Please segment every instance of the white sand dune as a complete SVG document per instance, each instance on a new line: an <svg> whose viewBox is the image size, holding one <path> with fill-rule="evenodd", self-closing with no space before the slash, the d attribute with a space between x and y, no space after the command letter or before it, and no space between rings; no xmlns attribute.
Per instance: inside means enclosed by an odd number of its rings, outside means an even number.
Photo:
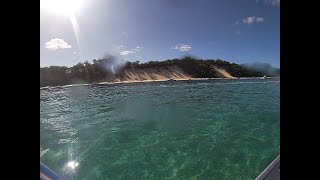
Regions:
<svg viewBox="0 0 320 180"><path fill-rule="evenodd" d="M174 67L162 68L153 68L137 69L125 70L122 74L122 76L117 76L110 77L102 82L98 83L100 84L104 84L125 83L148 82L165 81L172 79L177 80L204 80L213 79L214 78L195 78L194 78L190 75L186 73L180 68L176 66L172 66ZM214 79L233 79L236 77L231 76L226 70L219 68L214 67L215 71L216 69L216 74L217 78L215 78ZM74 84L72 85L66 85L69 86L75 86ZM91 85L89 84L82 84L85 85Z"/></svg>
<svg viewBox="0 0 320 180"><path fill-rule="evenodd" d="M152 81L167 80L171 79L180 80L186 80L192 78L190 75L184 72L178 67L171 67L166 69L164 68L160 68L156 69L152 68L141 69L133 70L126 70L121 78L116 78L115 80L116 82L131 81Z"/></svg>
<svg viewBox="0 0 320 180"><path fill-rule="evenodd" d="M215 67L214 68L216 71L216 76L218 76L220 78L229 78L233 79L236 77L234 77L227 72L226 70Z"/></svg>
<svg viewBox="0 0 320 180"><path fill-rule="evenodd" d="M168 79L181 80L192 80L211 79L209 78L194 78L190 75L186 73L180 68L176 66L172 66L174 67L162 68L151 68L139 69L125 70L122 76L120 77L114 77L111 79L106 80L104 83L110 83L114 82L119 83L142 82L163 81L170 80ZM215 71L216 69L216 74L217 78L223 78L232 79L236 78L231 75L225 70L220 68L214 67Z"/></svg>

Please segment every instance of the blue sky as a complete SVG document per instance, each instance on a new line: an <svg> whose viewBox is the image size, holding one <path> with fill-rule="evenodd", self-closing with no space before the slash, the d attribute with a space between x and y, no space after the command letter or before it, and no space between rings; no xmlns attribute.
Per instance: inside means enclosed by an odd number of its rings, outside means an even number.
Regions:
<svg viewBox="0 0 320 180"><path fill-rule="evenodd" d="M111 54L127 61L138 61L163 60L182 57L186 54L205 59L221 59L237 63L266 62L280 68L280 0L82 0L82 4L73 14L76 24L71 22L71 18L58 12L42 8L40 12L40 67L55 65L71 66L86 60L90 61L101 58L107 54ZM72 1L76 2L78 0L66 0L62 2Z"/></svg>

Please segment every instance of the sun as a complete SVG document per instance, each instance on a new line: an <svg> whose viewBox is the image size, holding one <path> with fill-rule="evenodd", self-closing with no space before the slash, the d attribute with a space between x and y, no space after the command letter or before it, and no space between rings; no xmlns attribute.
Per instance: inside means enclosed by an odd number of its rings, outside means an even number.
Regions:
<svg viewBox="0 0 320 180"><path fill-rule="evenodd" d="M83 0L40 0L40 9L53 13L58 14L56 15L61 15L69 17L74 15L80 8L82 4Z"/></svg>

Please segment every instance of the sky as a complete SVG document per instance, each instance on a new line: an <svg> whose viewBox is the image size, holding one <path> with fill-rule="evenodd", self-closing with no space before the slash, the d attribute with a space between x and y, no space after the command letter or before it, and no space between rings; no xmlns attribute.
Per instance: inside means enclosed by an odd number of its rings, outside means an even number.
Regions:
<svg viewBox="0 0 320 180"><path fill-rule="evenodd" d="M86 60L90 62L94 59L100 59L109 54L113 55L122 60L144 62L154 60L158 61L182 57L188 55L204 59L220 59L240 64L258 62L268 63L276 67L280 67L280 0L40 0L40 67L56 65L69 67Z"/></svg>

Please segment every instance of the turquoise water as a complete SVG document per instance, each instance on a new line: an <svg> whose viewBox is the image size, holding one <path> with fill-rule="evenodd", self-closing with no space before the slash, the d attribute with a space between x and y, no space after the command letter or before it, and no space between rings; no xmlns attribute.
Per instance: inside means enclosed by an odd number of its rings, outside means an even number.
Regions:
<svg viewBox="0 0 320 180"><path fill-rule="evenodd" d="M252 179L259 175L280 152L280 81L272 80L209 80L205 81L166 82L148 83L107 85L99 87L83 86L44 90L40 90L40 157L42 162L62 175L77 179L195 179L215 179L219 180Z"/></svg>

